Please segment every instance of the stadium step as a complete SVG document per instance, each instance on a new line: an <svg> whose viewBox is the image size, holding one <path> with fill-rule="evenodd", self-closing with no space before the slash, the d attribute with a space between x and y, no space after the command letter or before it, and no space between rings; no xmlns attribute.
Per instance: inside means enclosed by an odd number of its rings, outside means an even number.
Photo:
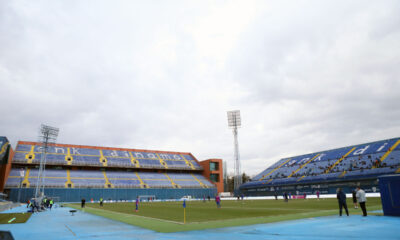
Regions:
<svg viewBox="0 0 400 240"><path fill-rule="evenodd" d="M177 184L169 177L167 173L164 173L164 174L168 179L171 183L171 185L175 188L181 188L181 186Z"/></svg>
<svg viewBox="0 0 400 240"><path fill-rule="evenodd" d="M33 163L31 162L35 159L34 146L33 144L31 147L31 149L29 153L25 155L25 159L27 159L27 163Z"/></svg>
<svg viewBox="0 0 400 240"><path fill-rule="evenodd" d="M105 167L107 166L107 159L103 154L102 150L100 150L100 156L99 160L101 164Z"/></svg>
<svg viewBox="0 0 400 240"><path fill-rule="evenodd" d="M6 152L6 151L8 148L9 142L7 142L3 144L0 151L0 155L1 155ZM2 144L1 140L0 142L0 146Z"/></svg>
<svg viewBox="0 0 400 240"><path fill-rule="evenodd" d="M73 160L73 158L71 154L70 153L70 148L67 148L67 155L65 156L65 160L67 163L67 165L71 165Z"/></svg>
<svg viewBox="0 0 400 240"><path fill-rule="evenodd" d="M74 188L74 184L71 179L70 171L71 170L67 169L67 182L65 184L65 188Z"/></svg>
<svg viewBox="0 0 400 240"><path fill-rule="evenodd" d="M140 165L138 160L134 158L131 152L129 152L130 158L132 164L135 165L136 168L140 168Z"/></svg>
<svg viewBox="0 0 400 240"><path fill-rule="evenodd" d="M305 176L304 174L303 176L298 179L297 182L301 181Z"/></svg>
<svg viewBox="0 0 400 240"><path fill-rule="evenodd" d="M395 144L391 146L385 154L380 158L380 162L383 162L394 149L400 144L400 140L397 140Z"/></svg>
<svg viewBox="0 0 400 240"><path fill-rule="evenodd" d="M22 186L28 188L29 188L30 184L29 179L30 170L29 167L26 171L24 179L22 182Z"/></svg>
<svg viewBox="0 0 400 240"><path fill-rule="evenodd" d="M274 180L272 179L270 179L266 182L262 184L268 184L272 181Z"/></svg>
<svg viewBox="0 0 400 240"><path fill-rule="evenodd" d="M325 174L329 173L332 169L342 161L352 152L357 148L355 147L353 147L353 148L339 159L331 166L325 171Z"/></svg>
<svg viewBox="0 0 400 240"><path fill-rule="evenodd" d="M135 173L137 177L140 182L140 183L141 188L149 188L149 186L143 182L143 181L138 173L139 172L135 172Z"/></svg>
<svg viewBox="0 0 400 240"><path fill-rule="evenodd" d="M106 174L105 170L102 171L104 176L105 182L105 186L103 187L108 188L114 188L114 187L109 180Z"/></svg>
<svg viewBox="0 0 400 240"><path fill-rule="evenodd" d="M198 182L199 182L200 185L204 188L208 188L205 184L198 179L195 175L191 173L192 177Z"/></svg>
<svg viewBox="0 0 400 240"><path fill-rule="evenodd" d="M168 164L160 157L158 153L156 153L156 157L157 156L159 160L161 165L165 167L167 170L168 168Z"/></svg>
<svg viewBox="0 0 400 240"><path fill-rule="evenodd" d="M192 168L190 169L194 169L192 170L196 169L193 164L184 157L185 156L181 154L180 156L184 159L185 163L190 167Z"/></svg>
<svg viewBox="0 0 400 240"><path fill-rule="evenodd" d="M315 159L317 157L321 154L320 153L316 155L312 158L302 165L297 169L290 174L287 178L290 178L291 177L300 170Z"/></svg>
<svg viewBox="0 0 400 240"><path fill-rule="evenodd" d="M288 160L281 164L276 168L272 170L267 174L263 176L263 177L258 180L260 181L264 180L263 179L271 174L280 168L292 159L289 158Z"/></svg>

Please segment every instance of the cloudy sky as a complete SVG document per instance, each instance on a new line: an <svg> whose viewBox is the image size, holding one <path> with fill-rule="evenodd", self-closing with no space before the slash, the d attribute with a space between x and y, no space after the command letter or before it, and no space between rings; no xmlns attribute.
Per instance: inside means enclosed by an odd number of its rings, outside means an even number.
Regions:
<svg viewBox="0 0 400 240"><path fill-rule="evenodd" d="M135 1L29 1L0 1L0 134L8 137L14 147L18 140L37 140L39 125L43 123L60 128L59 143L191 152L200 160L211 158L221 158L227 161L231 173L233 166L233 135L227 124L226 111L240 109L243 125L239 132L239 145L243 170L252 176L281 158L356 144L400 136L400 1L350 1L346 0L324 1Z"/></svg>

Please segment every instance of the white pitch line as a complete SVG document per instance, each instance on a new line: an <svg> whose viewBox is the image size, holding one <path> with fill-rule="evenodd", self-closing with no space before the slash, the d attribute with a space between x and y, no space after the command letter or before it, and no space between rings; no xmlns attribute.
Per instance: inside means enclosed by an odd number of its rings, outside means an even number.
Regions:
<svg viewBox="0 0 400 240"><path fill-rule="evenodd" d="M116 214L124 215L128 217L137 217L150 219L154 220L158 220L160 221L173 223L183 225L183 224L184 223L180 222L169 220L162 219L149 217L146 216L136 215L125 213L117 212L109 210L95 208L89 207L86 208L90 208L96 210L109 212L114 214L118 213Z"/></svg>
<svg viewBox="0 0 400 240"><path fill-rule="evenodd" d="M65 227L75 236L77 235L65 224Z"/></svg>
<svg viewBox="0 0 400 240"><path fill-rule="evenodd" d="M258 210L256 209L261 210L286 210L290 211L297 210L312 211L316 211L313 209L305 209L289 208L256 208L248 207L250 208L242 207L226 207L222 206L221 208L236 209L253 209ZM322 209L321 211L323 211Z"/></svg>

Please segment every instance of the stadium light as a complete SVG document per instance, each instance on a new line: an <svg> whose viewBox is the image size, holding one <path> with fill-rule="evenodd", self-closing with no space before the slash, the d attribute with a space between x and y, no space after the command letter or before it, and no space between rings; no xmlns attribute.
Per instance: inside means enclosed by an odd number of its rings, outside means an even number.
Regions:
<svg viewBox="0 0 400 240"><path fill-rule="evenodd" d="M241 168L239 151L238 138L238 130L241 126L241 121L240 110L235 110L233 111L229 111L227 112L228 120L228 126L233 129L234 139L234 168L235 172L234 181L234 191L238 191L240 186L242 183Z"/></svg>
<svg viewBox="0 0 400 240"><path fill-rule="evenodd" d="M48 145L53 144L57 141L56 140L60 129L42 124L41 124L39 132L39 142L41 142L41 157L39 171L36 188L35 193L35 198L37 198L41 195L44 195L44 185L45 169Z"/></svg>

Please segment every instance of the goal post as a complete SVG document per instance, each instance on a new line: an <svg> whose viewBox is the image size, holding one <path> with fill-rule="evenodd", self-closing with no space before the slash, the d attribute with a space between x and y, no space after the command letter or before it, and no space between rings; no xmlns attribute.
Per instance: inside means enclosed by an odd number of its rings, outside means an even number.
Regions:
<svg viewBox="0 0 400 240"><path fill-rule="evenodd" d="M140 195L138 196L140 201L154 201L156 199L156 195Z"/></svg>

